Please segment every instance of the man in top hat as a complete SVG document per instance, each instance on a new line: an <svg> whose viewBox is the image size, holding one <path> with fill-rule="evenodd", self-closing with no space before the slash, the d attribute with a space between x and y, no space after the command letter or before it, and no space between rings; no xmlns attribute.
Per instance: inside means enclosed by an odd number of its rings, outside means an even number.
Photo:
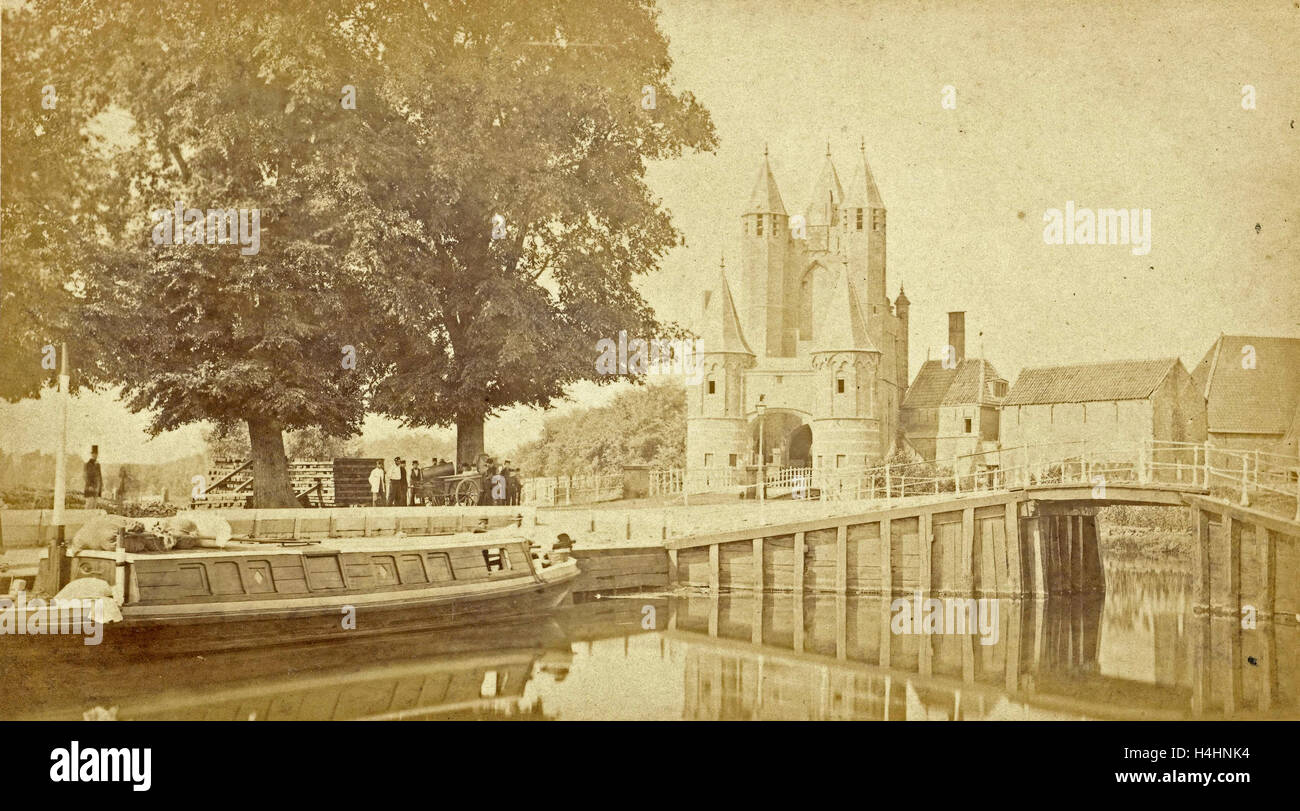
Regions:
<svg viewBox="0 0 1300 811"><path fill-rule="evenodd" d="M410 464L409 481L409 501L411 505L416 505L421 504L421 491L420 484L422 480L422 473L417 459L413 459Z"/></svg>
<svg viewBox="0 0 1300 811"><path fill-rule="evenodd" d="M92 445L89 459L84 466L84 487L83 494L85 498L85 509L97 509L97 499L102 495L102 476L100 466L98 462L98 445Z"/></svg>

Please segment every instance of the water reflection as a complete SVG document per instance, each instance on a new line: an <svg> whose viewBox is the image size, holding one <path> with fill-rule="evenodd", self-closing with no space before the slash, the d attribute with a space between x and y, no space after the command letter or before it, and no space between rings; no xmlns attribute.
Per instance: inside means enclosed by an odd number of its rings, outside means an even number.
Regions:
<svg viewBox="0 0 1300 811"><path fill-rule="evenodd" d="M1300 630L1292 625L1242 629L1236 620L1193 614L1194 576L1186 569L1114 564L1106 567L1108 590L1105 599L998 600L996 643L983 645L979 634L894 634L889 603L879 598L785 593L622 596L569 607L549 618L451 633L404 634L349 642L168 658L117 660L106 650L79 661L0 658L0 718L81 718L89 710L121 719L443 719L448 718L906 720L1299 717Z"/></svg>

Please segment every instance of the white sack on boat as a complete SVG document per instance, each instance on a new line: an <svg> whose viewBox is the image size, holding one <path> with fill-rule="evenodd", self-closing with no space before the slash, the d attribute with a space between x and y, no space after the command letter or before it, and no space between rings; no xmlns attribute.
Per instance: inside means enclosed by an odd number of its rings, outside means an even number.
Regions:
<svg viewBox="0 0 1300 811"><path fill-rule="evenodd" d="M80 549L111 550L115 548L117 530L122 529L131 530L139 527L140 522L136 519L114 515L100 515L92 518L75 533L71 542L71 548L75 550Z"/></svg>
<svg viewBox="0 0 1300 811"><path fill-rule="evenodd" d="M56 594L50 605L55 608L70 607L89 601L94 603L94 613L97 623L107 623L121 621L123 617L112 593L112 586L102 579L95 577L81 577L72 581Z"/></svg>

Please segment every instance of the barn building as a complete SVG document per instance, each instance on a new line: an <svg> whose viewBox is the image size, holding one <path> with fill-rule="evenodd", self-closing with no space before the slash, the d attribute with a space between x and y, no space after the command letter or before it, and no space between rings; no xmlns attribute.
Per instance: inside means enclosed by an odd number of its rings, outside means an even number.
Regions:
<svg viewBox="0 0 1300 811"><path fill-rule="evenodd" d="M1030 453L1030 464L1061 455L1066 443L1086 443L1097 453L1107 446L1134 445L1140 440L1203 442L1206 436L1206 403L1179 358L1149 360L1118 361L1023 369L1003 404L1001 427L1003 449L1012 449L1023 445L1039 449Z"/></svg>

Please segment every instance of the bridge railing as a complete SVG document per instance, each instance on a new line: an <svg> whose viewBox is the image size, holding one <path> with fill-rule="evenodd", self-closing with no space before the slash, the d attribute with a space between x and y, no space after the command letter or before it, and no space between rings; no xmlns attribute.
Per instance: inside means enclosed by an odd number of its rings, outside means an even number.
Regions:
<svg viewBox="0 0 1300 811"><path fill-rule="evenodd" d="M948 493L959 494L1054 484L1098 486L1117 483L1162 484L1198 490L1230 489L1244 505L1257 498L1271 502L1265 508L1280 512L1293 505L1300 521L1300 479L1296 458L1259 451L1222 448L1203 443L1155 440L1078 440L999 448L928 462L889 463L867 467L825 469L803 468L768 468L767 473L768 491L798 493L805 484L823 501L882 500ZM651 495L738 491L752 488L752 473L740 468L651 471Z"/></svg>

